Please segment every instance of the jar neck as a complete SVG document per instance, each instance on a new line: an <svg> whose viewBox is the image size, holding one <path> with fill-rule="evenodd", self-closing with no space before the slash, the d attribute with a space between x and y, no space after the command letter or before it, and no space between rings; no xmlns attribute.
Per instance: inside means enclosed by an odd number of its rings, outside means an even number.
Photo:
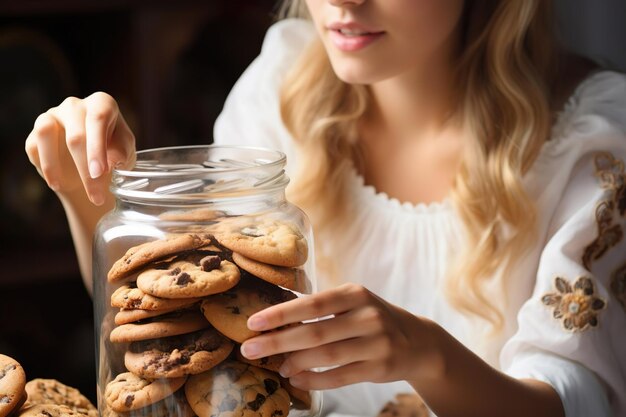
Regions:
<svg viewBox="0 0 626 417"><path fill-rule="evenodd" d="M284 187L281 189L263 193L257 193L224 198L205 198L161 201L155 200L136 199L124 197L118 197L116 201L115 210L119 212L131 211L145 215L160 214L166 211L191 211L197 209L208 209L227 213L250 214L258 213L270 210L274 210L278 207L287 203Z"/></svg>
<svg viewBox="0 0 626 417"><path fill-rule="evenodd" d="M284 169L286 158L283 153L266 149L229 146L207 145L153 149L138 152L136 166L131 170L114 170L111 190L117 200L120 208L131 208L136 211L153 212L159 209L177 209L210 208L223 211L232 210L240 213L258 211L264 207L274 207L285 201L285 189L289 181Z"/></svg>

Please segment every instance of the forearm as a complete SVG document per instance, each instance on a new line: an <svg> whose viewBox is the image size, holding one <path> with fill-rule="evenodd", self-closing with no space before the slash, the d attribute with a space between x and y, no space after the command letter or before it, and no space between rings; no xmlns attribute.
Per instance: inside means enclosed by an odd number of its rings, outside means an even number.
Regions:
<svg viewBox="0 0 626 417"><path fill-rule="evenodd" d="M112 209L114 205L114 197L109 193L106 194L104 205L96 206L91 203L87 197L83 189L79 189L74 192L58 196L65 210L79 264L80 271L85 285L91 295L92 289L92 249L93 237L96 225L103 215Z"/></svg>
<svg viewBox="0 0 626 417"><path fill-rule="evenodd" d="M421 376L409 382L424 399L432 410L440 417L473 416L488 417L507 416L564 417L564 411L560 398L551 386L539 381L514 379L493 368L438 326L434 336L441 355L441 366L438 372L427 377Z"/></svg>

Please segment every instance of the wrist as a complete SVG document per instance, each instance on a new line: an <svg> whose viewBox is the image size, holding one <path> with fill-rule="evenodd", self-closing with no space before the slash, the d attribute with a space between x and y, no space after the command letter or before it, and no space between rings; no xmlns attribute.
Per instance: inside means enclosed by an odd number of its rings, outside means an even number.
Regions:
<svg viewBox="0 0 626 417"><path fill-rule="evenodd" d="M447 375L448 359L446 355L447 350L445 346L447 334L443 328L434 321L419 317L419 324L420 330L413 335L412 345L419 347L414 350L415 366L411 367L412 373L408 381L414 388L426 384L430 384L434 381L439 381Z"/></svg>

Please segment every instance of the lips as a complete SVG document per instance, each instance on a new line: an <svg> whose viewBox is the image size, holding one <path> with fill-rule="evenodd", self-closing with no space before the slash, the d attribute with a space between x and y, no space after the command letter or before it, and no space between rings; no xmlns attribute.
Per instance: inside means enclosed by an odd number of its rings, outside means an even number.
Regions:
<svg viewBox="0 0 626 417"><path fill-rule="evenodd" d="M361 50L383 37L385 32L377 29L368 27L354 22L335 22L327 26L330 39L335 46L342 51L347 52L355 52Z"/></svg>

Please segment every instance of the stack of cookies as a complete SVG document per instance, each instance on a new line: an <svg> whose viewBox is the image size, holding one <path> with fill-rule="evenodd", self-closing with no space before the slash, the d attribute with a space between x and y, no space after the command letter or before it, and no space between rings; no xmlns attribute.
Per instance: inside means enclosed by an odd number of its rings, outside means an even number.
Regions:
<svg viewBox="0 0 626 417"><path fill-rule="evenodd" d="M37 378L26 382L26 375L21 365L13 358L0 354L0 417L98 417L98 411L90 401L76 389L63 384L57 380Z"/></svg>
<svg viewBox="0 0 626 417"><path fill-rule="evenodd" d="M306 293L311 291L311 286L302 267L307 260L308 248L306 240L296 227L284 221L247 217L224 217L193 233L178 233L133 247L114 263L107 276L109 283L119 286L111 295L111 305L119 309L114 319L116 327L110 332L109 339L123 351L125 372L118 373L105 387L103 416L179 416L222 417L240 415L249 417L262 416L287 416L291 407L306 409L312 407L309 393L295 389L276 373L284 358L277 356L250 361L239 355L238 344L260 333L247 329L247 319L253 314L267 307L296 298L294 291Z"/></svg>

